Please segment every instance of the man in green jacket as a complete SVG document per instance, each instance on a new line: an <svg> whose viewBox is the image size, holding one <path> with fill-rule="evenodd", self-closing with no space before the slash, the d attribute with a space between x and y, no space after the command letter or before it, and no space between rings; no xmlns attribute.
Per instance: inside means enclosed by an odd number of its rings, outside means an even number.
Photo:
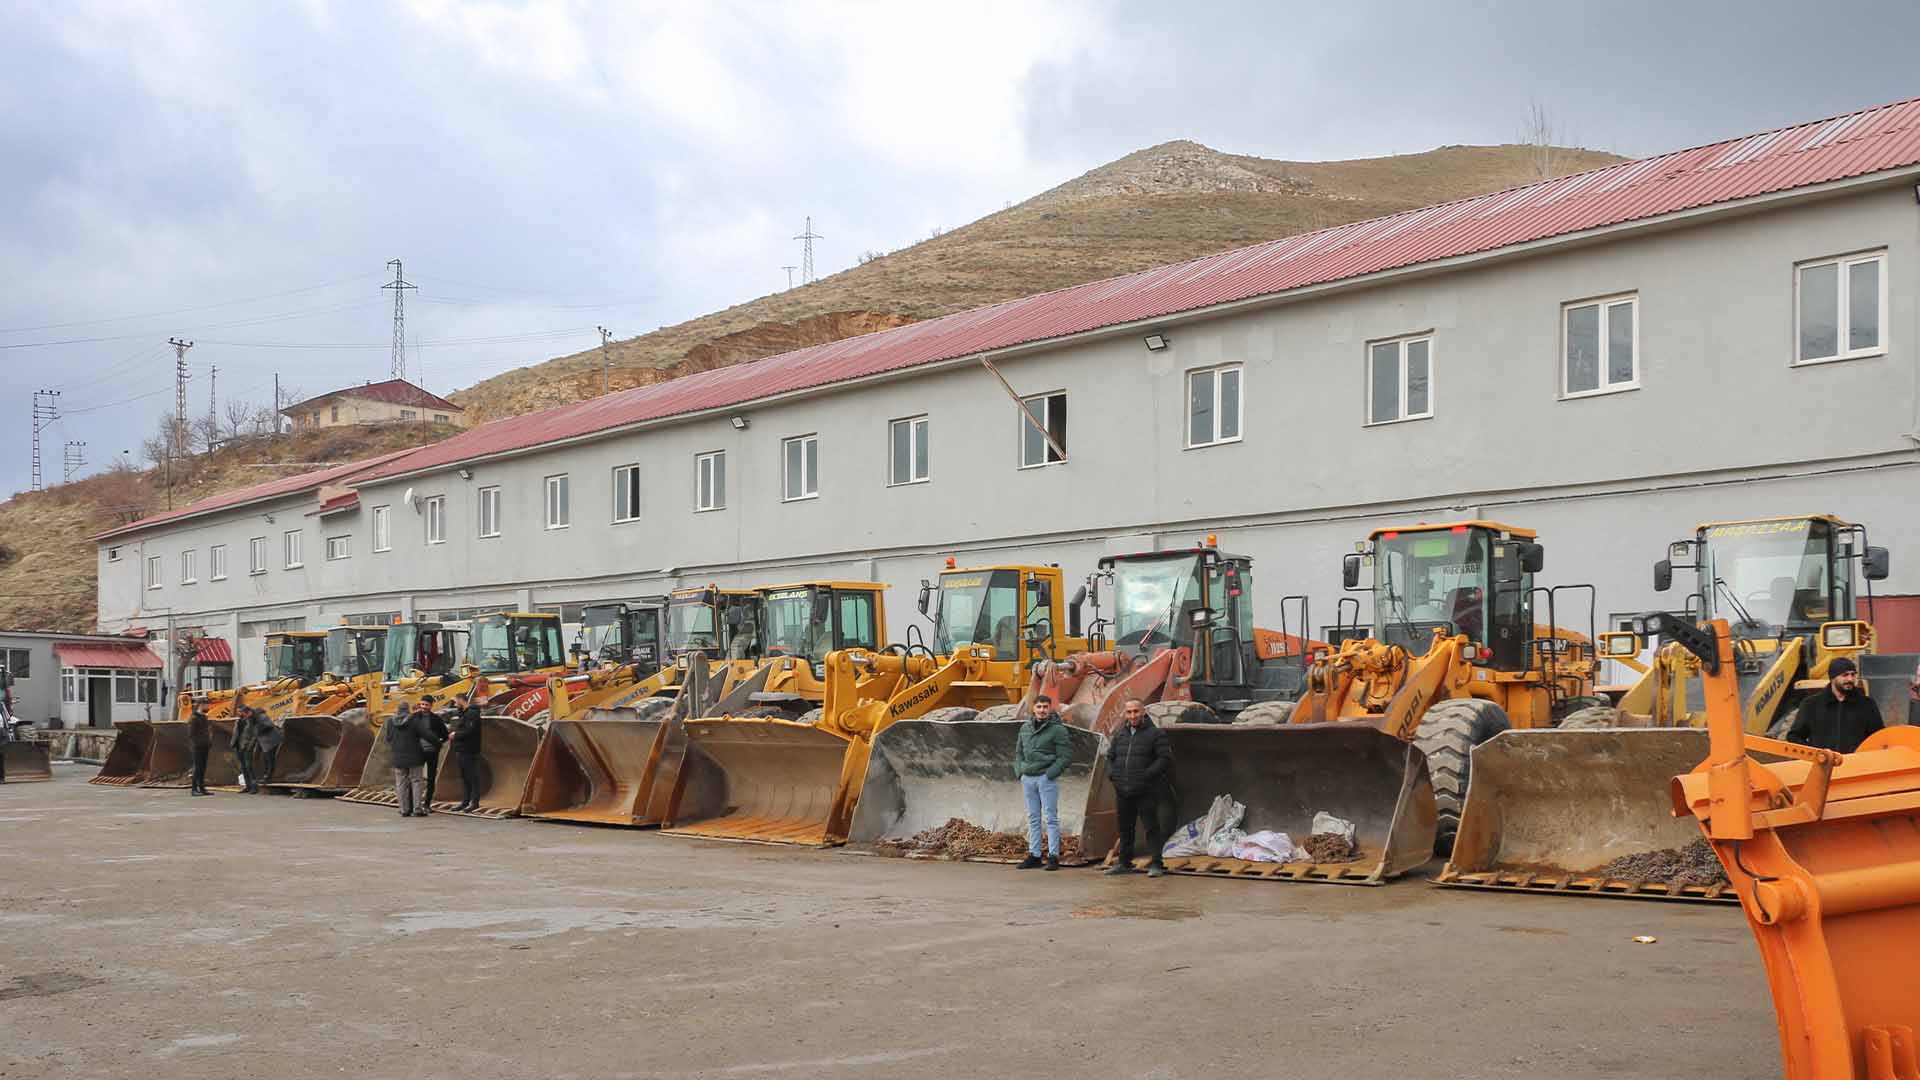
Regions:
<svg viewBox="0 0 1920 1080"><path fill-rule="evenodd" d="M1048 695L1037 695L1032 703L1031 716L1019 729L1016 748L1016 771L1021 780L1027 808L1029 853L1019 869L1042 868L1043 820L1046 844L1044 868L1050 871L1059 869L1062 840L1058 809L1059 779L1071 764L1072 746L1070 735L1054 712L1054 703Z"/></svg>

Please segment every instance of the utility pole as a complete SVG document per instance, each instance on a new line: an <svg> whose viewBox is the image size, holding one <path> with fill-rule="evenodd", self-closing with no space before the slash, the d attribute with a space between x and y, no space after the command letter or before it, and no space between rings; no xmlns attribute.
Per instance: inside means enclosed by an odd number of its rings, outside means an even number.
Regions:
<svg viewBox="0 0 1920 1080"><path fill-rule="evenodd" d="M790 290L793 286L793 273L798 267L794 265L784 265L780 268L786 272L787 276L787 288Z"/></svg>
<svg viewBox="0 0 1920 1080"><path fill-rule="evenodd" d="M814 269L813 240L825 238L812 230L810 215L805 220L803 233L793 238L803 240L803 257L801 269L801 284L807 284L815 280Z"/></svg>
<svg viewBox="0 0 1920 1080"><path fill-rule="evenodd" d="M610 392L610 348L611 332L603 326L597 327L602 339L603 365L603 394Z"/></svg>
<svg viewBox="0 0 1920 1080"><path fill-rule="evenodd" d="M42 432L55 421L60 419L57 400L60 395L59 390L44 389L33 392L32 427L31 491L44 491L42 447Z"/></svg>
<svg viewBox="0 0 1920 1080"><path fill-rule="evenodd" d="M63 474L64 482L70 483L79 469L85 466L84 448L87 444L83 441L69 441L64 444L63 454L64 460Z"/></svg>
<svg viewBox="0 0 1920 1080"><path fill-rule="evenodd" d="M281 430L281 409L282 405L280 389L280 378L277 371L274 376L274 395L269 418L272 425L271 435L277 437Z"/></svg>
<svg viewBox="0 0 1920 1080"><path fill-rule="evenodd" d="M185 451L189 446L187 435L186 390L190 372L185 357L193 342L170 337L169 343L176 350L175 388L176 402L173 451L177 453Z"/></svg>
<svg viewBox="0 0 1920 1080"><path fill-rule="evenodd" d="M394 271L394 281L381 287L394 291L393 331L390 370L390 379L405 379L407 372L405 353L404 310L404 291L418 287L404 281L401 260L394 259L386 265Z"/></svg>

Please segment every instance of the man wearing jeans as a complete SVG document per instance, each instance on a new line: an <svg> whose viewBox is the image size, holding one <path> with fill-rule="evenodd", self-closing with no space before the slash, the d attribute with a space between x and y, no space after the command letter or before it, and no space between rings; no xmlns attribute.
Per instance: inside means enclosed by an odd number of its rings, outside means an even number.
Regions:
<svg viewBox="0 0 1920 1080"><path fill-rule="evenodd" d="M1052 698L1039 694L1032 703L1032 715L1019 729L1016 748L1016 771L1021 780L1027 808L1029 852L1019 869L1041 868L1043 825L1046 843L1044 869L1058 870L1062 843L1058 809L1059 779L1071 764L1072 746L1070 735L1055 714Z"/></svg>

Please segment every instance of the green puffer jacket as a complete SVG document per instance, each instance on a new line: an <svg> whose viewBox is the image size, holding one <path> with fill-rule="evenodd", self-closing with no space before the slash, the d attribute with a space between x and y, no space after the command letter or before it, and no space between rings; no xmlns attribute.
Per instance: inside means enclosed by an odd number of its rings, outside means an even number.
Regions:
<svg viewBox="0 0 1920 1080"><path fill-rule="evenodd" d="M1065 725L1056 717L1039 726L1031 718L1021 725L1017 739L1015 773L1021 777L1043 775L1052 780L1059 780L1072 762L1072 741Z"/></svg>

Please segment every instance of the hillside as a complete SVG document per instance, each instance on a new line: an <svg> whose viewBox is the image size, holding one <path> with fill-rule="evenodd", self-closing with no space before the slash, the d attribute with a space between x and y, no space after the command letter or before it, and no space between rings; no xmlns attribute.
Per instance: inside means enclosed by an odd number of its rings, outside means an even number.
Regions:
<svg viewBox="0 0 1920 1080"><path fill-rule="evenodd" d="M1532 146L1446 147L1419 154L1326 163L1289 162L1226 154L1187 140L1140 150L995 214L825 278L612 345L614 389L647 384L690 373L1294 234L1510 187L1540 179ZM483 419L492 419L592 396L601 392L602 355L597 348L506 373L449 396ZM1624 160L1596 150L1554 150L1553 174L1588 170Z"/></svg>

